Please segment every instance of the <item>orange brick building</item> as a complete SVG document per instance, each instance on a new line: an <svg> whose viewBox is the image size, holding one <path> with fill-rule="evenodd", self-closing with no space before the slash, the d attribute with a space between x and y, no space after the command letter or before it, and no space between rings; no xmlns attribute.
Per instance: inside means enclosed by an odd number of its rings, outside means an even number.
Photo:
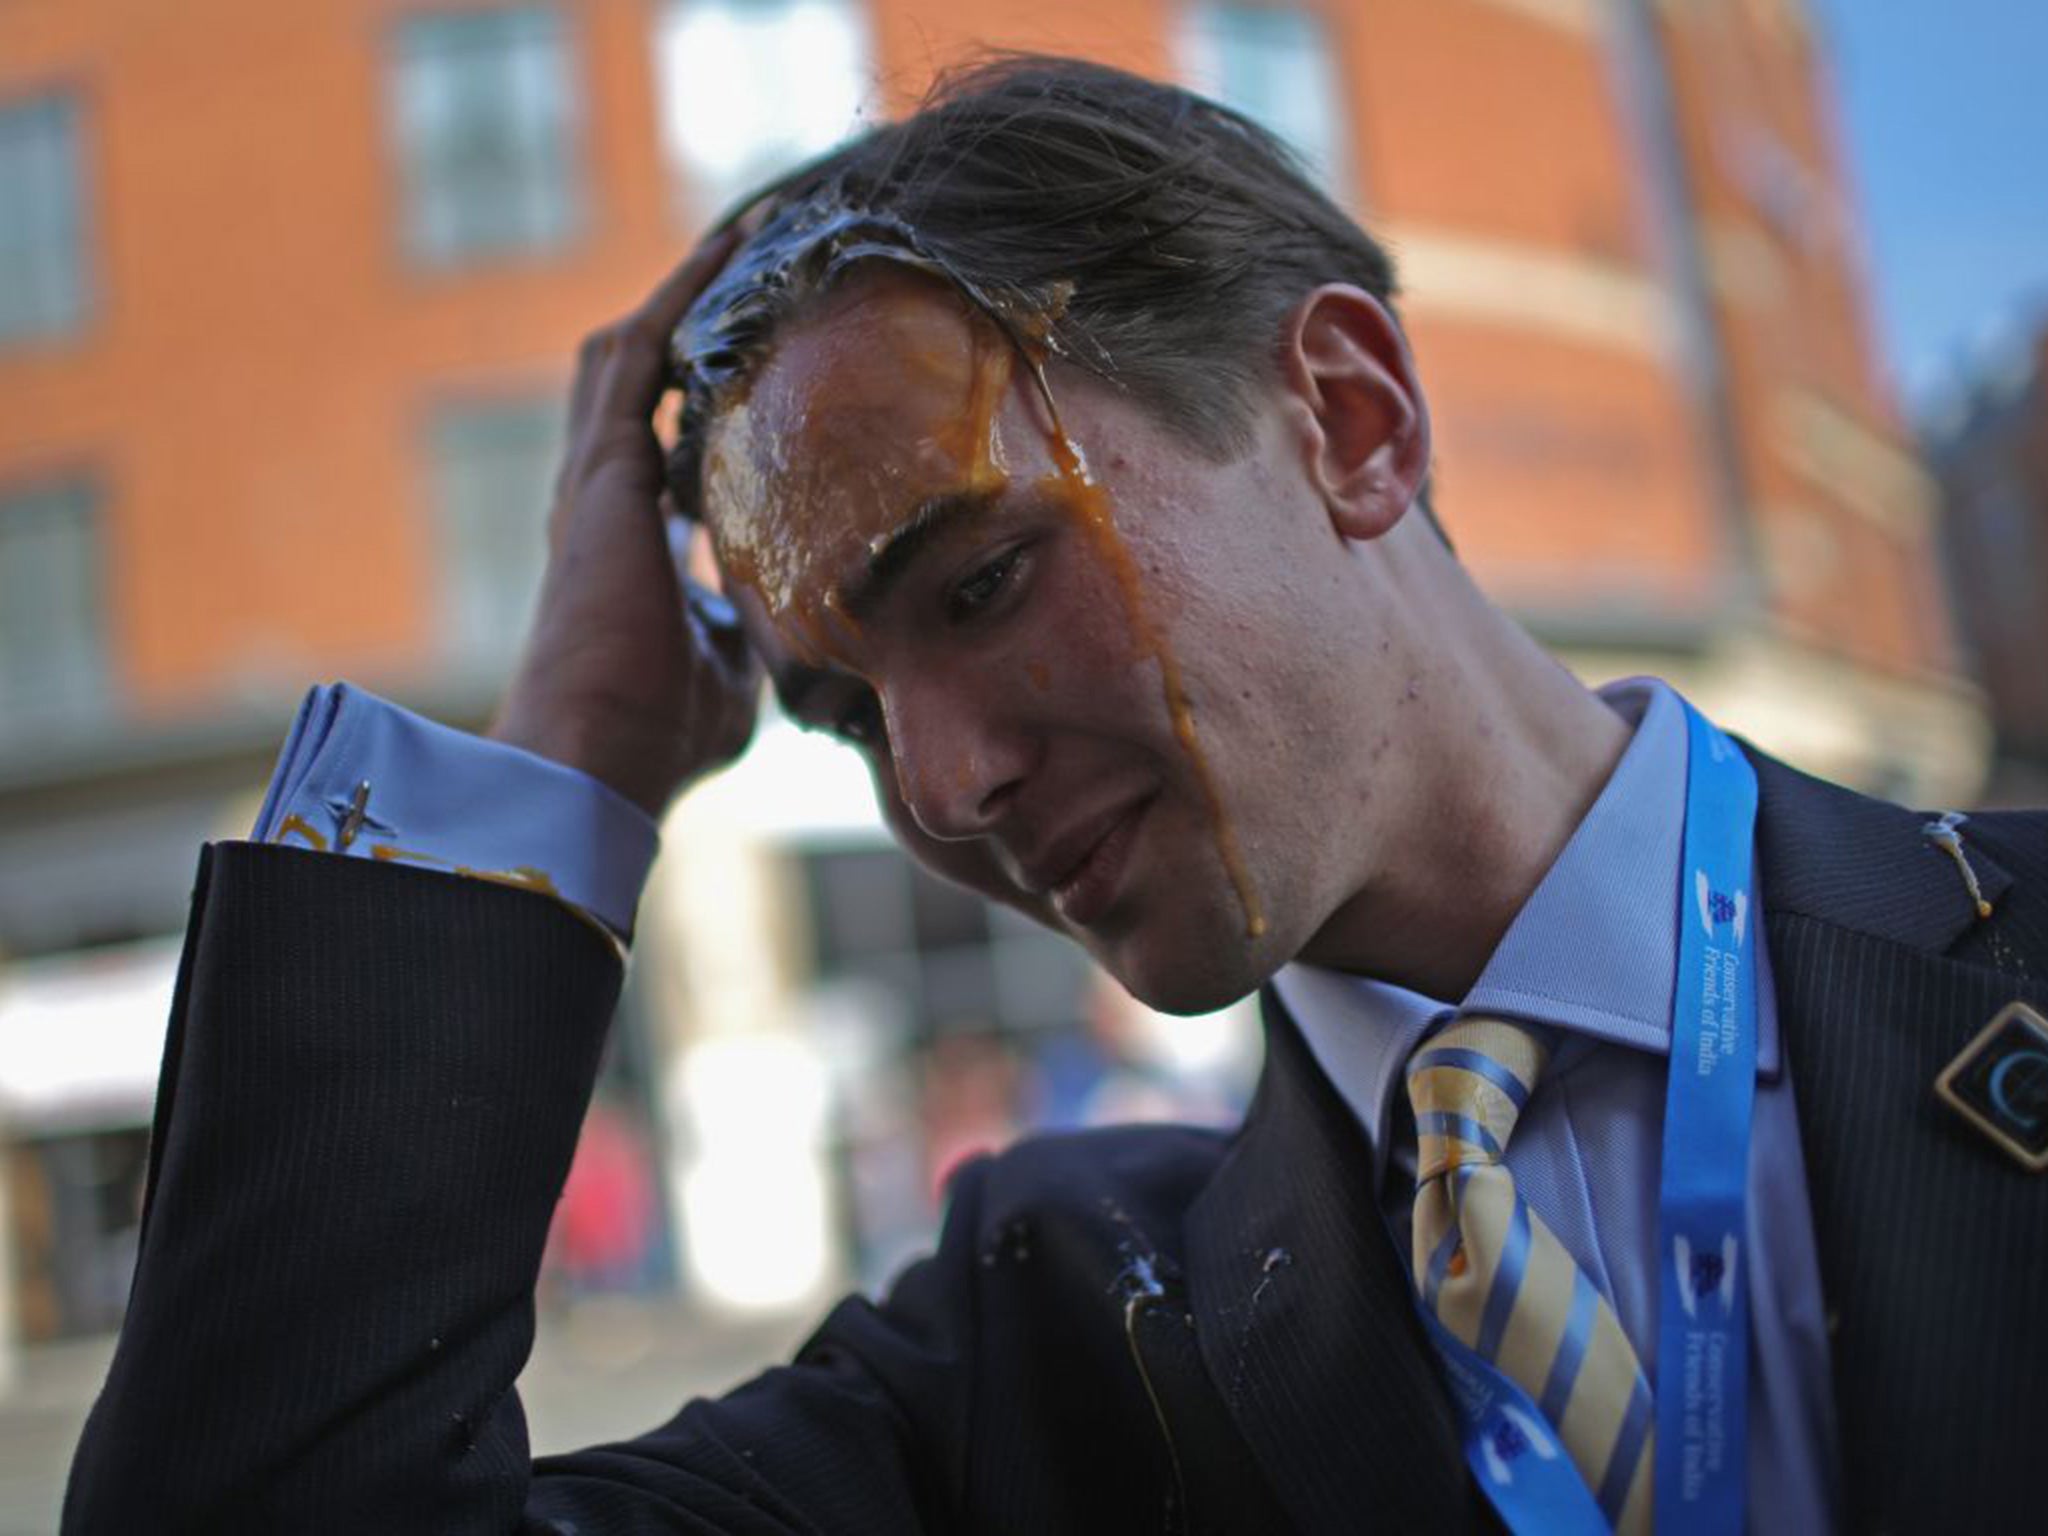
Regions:
<svg viewBox="0 0 2048 1536"><path fill-rule="evenodd" d="M447 661L430 439L438 413L476 403L549 398L579 332L630 300L686 246L707 207L688 165L665 153L659 39L667 17L699 10L771 14L777 5L620 0L525 5L329 0L289 8L210 0L170 10L115 0L26 0L0 18L0 110L59 100L69 108L84 293L72 324L0 340L0 488L89 480L106 672L99 727L152 729L333 671L415 686ZM1658 9L1575 0L1367 0L1293 8L1122 0L1032 5L818 0L810 9L848 17L868 101L895 108L973 41L1056 47L1183 74L1204 17L1229 45L1234 15L1306 18L1297 35L1325 51L1339 189L1405 261L1413 327L1440 420L1443 512L1480 575L1539 622L1625 641L1742 620L1891 678L1937 677L1948 664L1944 620L1924 569L1926 508L1860 321L1854 224L1842 194L1813 44L1793 0ZM408 231L404 77L430 23L531 17L531 54L553 65L560 227L463 256L424 257ZM2 722L0 753L30 728ZM447 46L488 50L488 31Z"/></svg>
<svg viewBox="0 0 2048 1536"><path fill-rule="evenodd" d="M1983 712L1957 677L1931 549L1931 495L1899 428L1861 313L1858 234L1832 143L1822 44L1794 0L1038 0L310 0L16 1L0 12L0 962L176 932L197 838L242 830L300 689L342 675L464 723L482 718L524 623L569 359L580 334L638 299L727 196L767 169L914 99L935 68L978 43L1074 52L1199 83L1287 131L1402 263L1407 316L1438 420L1438 509L1480 580L1589 675L1660 671L1719 717L1818 771L1921 802L1966 801L1984 766ZM136 1124L133 1086L65 1090L14 1113L34 1125Z"/></svg>

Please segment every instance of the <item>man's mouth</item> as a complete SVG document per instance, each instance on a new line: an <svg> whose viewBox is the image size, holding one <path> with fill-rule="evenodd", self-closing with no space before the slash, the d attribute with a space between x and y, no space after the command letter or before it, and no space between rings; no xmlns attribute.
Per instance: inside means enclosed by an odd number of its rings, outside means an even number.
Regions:
<svg viewBox="0 0 2048 1536"><path fill-rule="evenodd" d="M1069 869L1052 881L1050 892L1052 905L1066 923L1083 928L1099 920L1111 907L1120 892L1138 831L1151 802L1150 797L1123 809L1108 822Z"/></svg>

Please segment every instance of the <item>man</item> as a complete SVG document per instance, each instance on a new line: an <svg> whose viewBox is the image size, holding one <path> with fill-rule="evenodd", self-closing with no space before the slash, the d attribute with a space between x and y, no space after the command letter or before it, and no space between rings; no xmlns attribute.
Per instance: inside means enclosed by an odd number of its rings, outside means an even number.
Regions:
<svg viewBox="0 0 2048 1536"><path fill-rule="evenodd" d="M252 843L212 848L203 865L160 1094L149 1208L127 1328L74 1466L66 1530L684 1531L1582 1529L1847 1529L2018 1528L2035 1506L2024 1451L2038 1435L2048 1192L1934 1098L1932 1079L2007 1002L2048 1000L2048 851L2039 817L1927 821L1741 753L1659 684L1588 694L1476 591L1426 515L1429 420L1381 254L1252 126L1181 93L1087 65L998 64L782 187L581 356L541 614L490 745L458 741L354 694L315 693ZM867 752L893 830L927 865L1070 934L1144 1000L1194 1012L1266 985L1266 1075L1239 1134L1139 1128L1029 1142L960 1176L939 1248L878 1303L842 1303L796 1360L629 1443L531 1462L512 1384L531 1340L531 1281L616 987L650 816L743 743L752 715L747 656L703 600L676 601L651 419L675 340L687 396L669 495L709 526L748 642L794 714ZM1737 1213L1720 1242L1687 1225L1709 1184ZM415 864L520 869L536 893ZM1686 1141L1703 1093L1738 1131Z"/></svg>

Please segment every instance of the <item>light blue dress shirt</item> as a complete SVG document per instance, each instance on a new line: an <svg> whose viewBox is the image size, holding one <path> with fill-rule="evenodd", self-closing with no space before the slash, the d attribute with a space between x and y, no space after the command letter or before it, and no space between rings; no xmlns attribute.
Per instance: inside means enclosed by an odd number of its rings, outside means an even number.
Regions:
<svg viewBox="0 0 2048 1536"><path fill-rule="evenodd" d="M596 919L621 940L630 938L641 889L658 848L658 828L640 808L591 777L515 747L442 726L344 683L311 689L286 741L252 836L260 842L279 842L492 878L549 892ZM348 827L359 787L368 784L359 825Z"/></svg>
<svg viewBox="0 0 2048 1536"><path fill-rule="evenodd" d="M1681 701L1661 682L1634 681L1602 690L1606 703L1638 727L1609 781L1458 1007L1371 979L1304 965L1287 966L1274 982L1318 1062L1358 1118L1374 1149L1372 1177L1400 1253L1408 1254L1416 1149L1402 1091L1406 1060L1425 1035L1461 1012L1546 1023L1564 1034L1556 1056L1518 1122L1504 1158L1519 1190L1609 1300L1655 1388L1658 1335L1655 1255L1670 1019L1675 982L1687 745ZM1749 1530L1798 1536L1834 1529L1838 1476L1827 1336L1792 1082L1784 1068L1766 945L1759 944L1759 1085L1747 1179L1752 1335L1749 1383Z"/></svg>

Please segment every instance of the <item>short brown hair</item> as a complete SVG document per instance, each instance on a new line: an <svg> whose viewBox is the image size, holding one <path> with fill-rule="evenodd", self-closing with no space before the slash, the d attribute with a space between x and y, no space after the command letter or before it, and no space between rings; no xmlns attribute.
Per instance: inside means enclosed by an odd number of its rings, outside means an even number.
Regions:
<svg viewBox="0 0 2048 1536"><path fill-rule="evenodd" d="M1280 320L1308 291L1326 282L1349 282L1391 306L1396 284L1389 255L1317 187L1293 150L1243 115L1191 92L1092 62L1006 54L943 76L914 115L870 131L749 198L722 222L762 221L680 328L674 349L685 392L682 434L670 477L694 499L703 434L727 384L745 379L791 314L853 260L896 258L941 273L1016 334L1018 317L1037 322L1050 349L1119 386L1206 456L1224 461L1248 450L1257 392L1274 378Z"/></svg>

